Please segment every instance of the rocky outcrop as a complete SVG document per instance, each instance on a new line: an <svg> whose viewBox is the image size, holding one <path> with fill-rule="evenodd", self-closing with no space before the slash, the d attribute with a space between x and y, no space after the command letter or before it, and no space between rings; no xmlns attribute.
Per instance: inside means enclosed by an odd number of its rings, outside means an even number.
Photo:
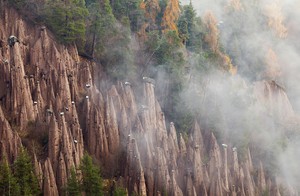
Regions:
<svg viewBox="0 0 300 196"><path fill-rule="evenodd" d="M254 93L256 97L261 103L267 107L267 112L269 112L270 113L266 115L271 115L275 117L276 119L280 119L283 121L287 121L293 118L295 118L295 114L293 110L292 106L286 93L285 92L283 87L278 84L274 81L260 81L262 82L257 82L254 86Z"/></svg>
<svg viewBox="0 0 300 196"><path fill-rule="evenodd" d="M55 177L53 171L51 163L49 159L47 159L44 164L43 177L43 194L48 196L57 195L58 195L58 189L56 183Z"/></svg>
<svg viewBox="0 0 300 196"><path fill-rule="evenodd" d="M0 152L1 156L6 156L8 161L12 163L14 161L18 154L19 150L21 146L21 140L17 133L14 131L12 129L4 114L2 109L0 105L0 108Z"/></svg>

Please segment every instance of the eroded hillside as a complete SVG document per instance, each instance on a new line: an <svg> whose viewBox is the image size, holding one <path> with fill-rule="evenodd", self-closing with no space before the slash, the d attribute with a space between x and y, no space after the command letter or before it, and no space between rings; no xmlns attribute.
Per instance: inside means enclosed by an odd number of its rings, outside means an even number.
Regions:
<svg viewBox="0 0 300 196"><path fill-rule="evenodd" d="M36 174L41 176L39 182L44 195L56 195L63 194L63 190L72 167L78 168L85 150L100 164L104 178L113 178L126 188L129 195L134 193L140 195L247 195L281 195L283 191L287 195L298 195L293 188L284 186L280 179L265 171L264 164L258 160L253 161L251 148L247 148L246 153L243 159L239 159L239 149L229 143L224 145L218 142L213 132L209 130L201 130L199 122L195 121L193 128L187 137L177 133L174 124L166 125L165 117L155 94L155 82L147 77L139 79L143 90L143 97L136 97L134 87L128 82L123 81L106 88L100 89L101 75L94 75L95 66L100 66L79 56L75 46L66 47L57 43L51 33L44 26L34 25L25 21L14 9L4 9L0 22L0 97L1 101L0 112L0 153L5 154L11 163L17 157L21 146L28 148L32 153ZM258 96L262 96L261 100L269 103L272 109L272 101L279 101L283 104L273 110L280 110L280 115L294 115L284 90L270 82L261 82L257 88ZM7 41L10 35L14 35L20 40L10 47ZM47 139L40 138L42 134Z"/></svg>

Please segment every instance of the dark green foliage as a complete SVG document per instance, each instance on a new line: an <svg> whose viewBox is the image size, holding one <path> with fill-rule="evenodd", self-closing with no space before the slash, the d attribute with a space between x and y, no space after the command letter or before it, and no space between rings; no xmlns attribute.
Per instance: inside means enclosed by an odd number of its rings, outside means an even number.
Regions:
<svg viewBox="0 0 300 196"><path fill-rule="evenodd" d="M99 168L94 165L92 161L92 158L87 154L85 154L82 160L80 167L82 174L82 188L86 195L95 196L95 195L100 196L98 195L103 195L102 190L102 180L100 174Z"/></svg>
<svg viewBox="0 0 300 196"><path fill-rule="evenodd" d="M26 1L24 0L9 0L9 5L10 5L18 9L22 8L25 4Z"/></svg>
<svg viewBox="0 0 300 196"><path fill-rule="evenodd" d="M21 195L38 195L40 191L39 188L37 178L34 173L33 166L31 162L31 158L30 157L25 149L21 149L20 153L15 161L13 166L14 170L14 175L19 186L21 191Z"/></svg>
<svg viewBox="0 0 300 196"><path fill-rule="evenodd" d="M16 196L20 195L20 189L18 184L17 183L15 178L12 173L8 163L7 159L4 157L0 165L0 195L7 195Z"/></svg>
<svg viewBox="0 0 300 196"><path fill-rule="evenodd" d="M174 63L180 65L178 64L182 65L183 61L184 61L182 53L180 50L181 44L180 38L178 36L175 31L170 31L160 37L159 32L155 31L154 31L150 33L149 34L149 38L147 42L146 41L147 49L148 53L153 53L153 59L157 65L166 64L170 64L174 65Z"/></svg>
<svg viewBox="0 0 300 196"><path fill-rule="evenodd" d="M85 0L72 0L70 1L52 1L47 3L45 10L45 19L47 24L50 28L57 36L63 43L69 44L75 42L82 46L84 42L85 38L85 19L88 15L88 11L85 6Z"/></svg>
<svg viewBox="0 0 300 196"><path fill-rule="evenodd" d="M90 2L88 5L89 15L87 21L87 38L88 38L86 43L85 50L90 56L95 57L95 52L98 52L97 53L102 50L104 46L102 44L105 39L109 37L109 32L112 33L113 29L112 29L114 22L114 18L112 14L111 8L107 4L107 0L105 4L107 6L103 7L102 8L99 2Z"/></svg>
<svg viewBox="0 0 300 196"><path fill-rule="evenodd" d="M113 194L115 196L126 196L127 194L126 190L124 188L120 187L116 187Z"/></svg>
<svg viewBox="0 0 300 196"><path fill-rule="evenodd" d="M108 74L114 79L123 80L133 74L134 74L134 66L133 66L131 50L129 46L130 40L130 33L129 22L127 18L122 18L122 25L116 20L113 14L108 0L104 1L104 6L102 6L98 3L91 3L88 8L90 13L89 20L88 32L87 34L89 39L87 40L86 49L87 53L94 58L103 65Z"/></svg>
<svg viewBox="0 0 300 196"><path fill-rule="evenodd" d="M190 4L183 7L182 13L178 21L178 28L179 36L183 41L186 45L187 49L195 52L199 52L202 48L203 30L203 28L201 18L197 17L196 16L196 12L193 7L192 4Z"/></svg>
<svg viewBox="0 0 300 196"><path fill-rule="evenodd" d="M143 10L140 9L141 0L114 0L110 2L115 16L118 20L122 20L124 17L129 19L130 23L131 30L134 32L138 31L140 28L144 21L144 14Z"/></svg>
<svg viewBox="0 0 300 196"><path fill-rule="evenodd" d="M162 22L162 21L165 10L167 6L168 0L159 0L159 5L161 10L158 14L156 18L157 23L160 27Z"/></svg>
<svg viewBox="0 0 300 196"><path fill-rule="evenodd" d="M178 28L179 36L182 40L185 45L187 41L188 41L189 37L188 22L186 18L181 16L178 21Z"/></svg>
<svg viewBox="0 0 300 196"><path fill-rule="evenodd" d="M71 174L68 179L67 184L66 190L67 194L67 195L74 196L80 196L81 194L81 189L80 182L78 181L75 169L74 168L71 170Z"/></svg>
<svg viewBox="0 0 300 196"><path fill-rule="evenodd" d="M160 35L158 31L153 31L148 34L148 40L146 43L147 48L146 49L150 55L150 59L146 61L146 70L150 63L156 67L156 73L145 72L152 77L157 78L157 82L156 91L163 96L158 99L162 102L162 106L166 116L169 119L176 120L174 114L176 106L179 102L179 95L181 91L184 84L185 64L183 53L183 46L180 39L175 31L170 31L165 34Z"/></svg>

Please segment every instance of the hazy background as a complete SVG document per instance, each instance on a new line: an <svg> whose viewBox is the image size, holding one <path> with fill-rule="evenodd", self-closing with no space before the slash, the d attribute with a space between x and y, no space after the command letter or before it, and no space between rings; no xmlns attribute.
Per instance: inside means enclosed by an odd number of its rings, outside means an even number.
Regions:
<svg viewBox="0 0 300 196"><path fill-rule="evenodd" d="M223 135L222 140L230 142L239 147L240 152L244 150L243 147L250 146L256 159L262 159L270 173L279 175L279 180L283 184L287 182L296 188L300 187L300 131L299 127L300 95L300 15L300 0L210 0L193 0L192 4L201 18L210 9L218 20L223 22L218 27L220 31L220 43L225 53L229 54L233 63L238 69L238 74L234 76L225 75L217 71L206 74L193 72L191 85L183 92L182 97L186 105L190 105L191 109L199 113L202 125L211 130ZM190 0L181 0L182 4L188 4ZM239 2L241 6L233 7Z"/></svg>

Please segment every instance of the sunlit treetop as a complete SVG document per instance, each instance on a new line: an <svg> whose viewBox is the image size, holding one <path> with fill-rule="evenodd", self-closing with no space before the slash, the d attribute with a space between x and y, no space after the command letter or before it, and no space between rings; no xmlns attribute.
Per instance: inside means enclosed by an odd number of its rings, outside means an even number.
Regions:
<svg viewBox="0 0 300 196"><path fill-rule="evenodd" d="M205 36L205 40L208 44L212 52L217 52L217 51L219 48L219 44L218 39L219 35L219 31L217 27L217 20L213 13L211 11L209 11L205 13L204 20L203 20L206 30L207 28L207 33Z"/></svg>
<svg viewBox="0 0 300 196"><path fill-rule="evenodd" d="M163 16L162 24L161 25L163 29L163 32L169 31L169 30L178 32L177 26L176 24L180 15L180 10L179 1L177 0L169 0Z"/></svg>

